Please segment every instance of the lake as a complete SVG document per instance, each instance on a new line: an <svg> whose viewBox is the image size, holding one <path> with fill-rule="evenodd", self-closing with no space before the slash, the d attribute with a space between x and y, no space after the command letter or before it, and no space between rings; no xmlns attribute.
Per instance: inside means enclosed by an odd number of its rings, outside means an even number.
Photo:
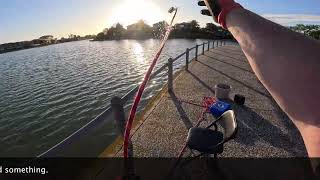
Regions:
<svg viewBox="0 0 320 180"><path fill-rule="evenodd" d="M95 42L85 41L72 42L12 52L0 55L0 157L33 157L45 151L59 142L104 111L109 104L112 97L116 95L122 96L141 82L153 56L160 45L160 40L149 39L151 40L130 40ZM205 41L201 40L174 39L168 41L156 68L166 63L168 57L174 57L184 52L186 48L190 48ZM90 140L92 148L97 150L112 142L117 135L113 123L105 124L104 129L95 134L94 141ZM143 98L145 102L159 92L166 80L166 71L149 82L147 92ZM184 65L184 57L175 64L175 70Z"/></svg>

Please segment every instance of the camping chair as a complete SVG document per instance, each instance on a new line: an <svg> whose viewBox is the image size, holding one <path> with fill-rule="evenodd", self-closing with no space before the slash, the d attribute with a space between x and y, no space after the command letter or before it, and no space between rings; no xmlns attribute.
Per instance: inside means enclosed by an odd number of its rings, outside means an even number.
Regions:
<svg viewBox="0 0 320 180"><path fill-rule="evenodd" d="M235 138L237 131L237 123L235 115L233 110L229 110L224 113L215 121L205 128L195 127L190 129L188 134L187 141L187 146L192 150L196 150L201 153L196 157L208 154L213 154L215 159L217 158L217 154L221 154L223 151L223 144ZM217 128L220 126L222 127L223 131L221 131ZM215 129L211 129L212 126Z"/></svg>

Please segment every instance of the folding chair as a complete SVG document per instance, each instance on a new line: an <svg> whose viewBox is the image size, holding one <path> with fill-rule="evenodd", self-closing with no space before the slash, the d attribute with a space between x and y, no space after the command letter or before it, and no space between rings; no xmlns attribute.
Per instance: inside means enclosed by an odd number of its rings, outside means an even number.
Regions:
<svg viewBox="0 0 320 180"><path fill-rule="evenodd" d="M205 128L196 127L189 130L187 140L187 146L192 150L196 150L201 153L200 156L207 154L213 154L216 159L218 154L223 153L223 145L227 142L235 138L238 129L237 124L236 118L233 110L229 110L224 113L215 121ZM222 127L222 132L217 128L220 126ZM214 127L214 129L210 128Z"/></svg>

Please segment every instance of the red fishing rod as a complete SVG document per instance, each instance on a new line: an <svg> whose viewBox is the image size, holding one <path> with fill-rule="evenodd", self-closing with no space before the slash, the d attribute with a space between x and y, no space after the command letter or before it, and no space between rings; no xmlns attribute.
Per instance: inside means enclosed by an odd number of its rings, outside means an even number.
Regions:
<svg viewBox="0 0 320 180"><path fill-rule="evenodd" d="M131 109L129 117L127 121L124 136L123 150L124 148L123 154L124 158L128 158L128 148L131 137L130 138L130 133L135 115L140 101L144 91L145 87L158 60L167 40L168 40L170 34L172 29L172 25L177 13L177 8L171 7L168 12L171 13L175 12L174 13L169 26L166 31L164 38L161 43L160 47L155 55L153 60L147 72L146 73L137 93L135 97L134 102Z"/></svg>

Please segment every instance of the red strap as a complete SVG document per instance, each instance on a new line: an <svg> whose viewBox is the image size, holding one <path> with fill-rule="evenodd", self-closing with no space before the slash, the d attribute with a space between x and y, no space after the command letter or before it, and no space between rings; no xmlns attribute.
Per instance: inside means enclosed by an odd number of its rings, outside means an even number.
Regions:
<svg viewBox="0 0 320 180"><path fill-rule="evenodd" d="M216 103L217 99L214 97L204 97L202 103L203 106L206 107L206 111L208 112L211 106L215 103Z"/></svg>
<svg viewBox="0 0 320 180"><path fill-rule="evenodd" d="M218 23L225 29L227 29L226 22L226 18L227 14L229 14L232 10L240 8L244 8L238 3L232 3L234 4L230 4L229 6L223 8L218 17Z"/></svg>

